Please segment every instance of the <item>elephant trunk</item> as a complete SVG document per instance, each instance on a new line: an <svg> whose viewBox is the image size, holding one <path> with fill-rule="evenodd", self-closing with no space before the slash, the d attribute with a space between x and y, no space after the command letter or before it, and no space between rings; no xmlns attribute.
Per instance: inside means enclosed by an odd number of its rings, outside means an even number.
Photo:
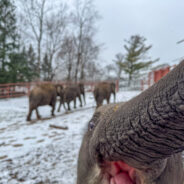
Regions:
<svg viewBox="0 0 184 184"><path fill-rule="evenodd" d="M166 158L175 153L181 152L184 148L184 61L182 61L176 68L147 90L125 104L118 104L114 106L112 116L107 119L103 123L99 123L95 130L95 136L92 137L91 142L93 148L90 152L94 155L97 155L97 159L109 160L113 161L118 160L123 160L130 165L137 167L146 167L158 161Z"/></svg>

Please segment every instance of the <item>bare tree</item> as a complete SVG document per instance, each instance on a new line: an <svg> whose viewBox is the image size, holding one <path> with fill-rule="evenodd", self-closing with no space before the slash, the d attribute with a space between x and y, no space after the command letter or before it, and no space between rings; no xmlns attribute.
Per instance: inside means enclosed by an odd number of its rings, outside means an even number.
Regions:
<svg viewBox="0 0 184 184"><path fill-rule="evenodd" d="M40 75L40 70L42 54L42 44L44 31L44 27L46 14L47 14L49 9L47 7L46 9L46 4L47 0L20 0L21 6L21 18L23 22L24 27L22 27L22 30L26 36L28 36L36 41L37 56L38 68L38 72Z"/></svg>
<svg viewBox="0 0 184 184"><path fill-rule="evenodd" d="M60 4L60 7L57 12L54 12L49 15L46 20L45 31L45 37L44 42L46 46L46 50L45 53L47 53L48 59L48 61L53 70L56 70L58 67L56 64L54 68L53 67L53 62L55 58L56 60L56 56L58 52L61 48L62 43L64 40L67 25L68 21L68 15L67 11L68 9L66 5L67 4ZM56 72L51 72L54 73Z"/></svg>
<svg viewBox="0 0 184 184"><path fill-rule="evenodd" d="M96 30L95 27L96 20L99 18L99 14L98 13L95 9L93 2L93 0L76 0L75 3L75 8L72 14L72 20L73 24L76 28L76 38L77 56L75 72L75 81L77 81L78 77L79 67L81 63L82 55L84 54L83 51L84 46L82 45L84 42L83 40L88 37L88 38L94 36L95 30Z"/></svg>
<svg viewBox="0 0 184 184"><path fill-rule="evenodd" d="M99 64L97 67L97 64L93 62L89 62L87 66L86 67L87 72L86 73L86 79L90 81L103 80L104 72L103 74L103 70L100 66L99 68Z"/></svg>
<svg viewBox="0 0 184 184"><path fill-rule="evenodd" d="M65 36L63 43L60 50L58 54L58 58L62 60L63 64L62 67L64 68L65 66L67 74L66 80L71 81L73 76L72 75L72 71L74 71L74 61L76 56L75 37L71 35L66 35L68 36Z"/></svg>
<svg viewBox="0 0 184 184"><path fill-rule="evenodd" d="M86 65L90 62L96 62L94 61L98 58L100 47L100 45L95 44L93 40L92 41L92 37L89 36L89 37L84 38L82 41L82 51L80 67L80 80L84 80L85 78L85 69Z"/></svg>

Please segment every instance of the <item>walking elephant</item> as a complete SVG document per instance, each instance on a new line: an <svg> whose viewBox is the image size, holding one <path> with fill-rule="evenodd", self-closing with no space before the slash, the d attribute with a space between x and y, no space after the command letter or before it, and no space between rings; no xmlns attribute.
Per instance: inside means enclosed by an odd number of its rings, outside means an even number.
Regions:
<svg viewBox="0 0 184 184"><path fill-rule="evenodd" d="M181 152L184 150L184 60L180 64L154 85L136 97L126 103L112 104L98 108L91 119L88 124L88 129L84 136L79 155L78 163L77 184L184 184L184 177L183 160Z"/></svg>
<svg viewBox="0 0 184 184"><path fill-rule="evenodd" d="M63 90L62 88L62 95L58 109L58 113L59 112L62 104L64 105L64 109L65 107L64 103L67 103L68 109L69 110L71 110L70 106L70 102L73 101L74 101L74 108L76 108L76 98L78 98L80 102L80 106L82 107L82 102L80 94L80 89L78 85L72 85L74 84L66 86Z"/></svg>
<svg viewBox="0 0 184 184"><path fill-rule="evenodd" d="M52 111L51 112L52 116L54 116L54 112L55 108L57 93L57 86L56 86L52 84L41 84L32 89L31 93L30 91L29 100L29 112L27 116L27 121L30 121L31 119L32 111L35 110L36 110L37 119L39 119L42 117L39 115L38 108L39 106L48 105L50 105L52 107Z"/></svg>
<svg viewBox="0 0 184 184"><path fill-rule="evenodd" d="M94 97L96 102L97 108L103 104L103 100L107 99L106 100L108 104L109 104L111 93L114 94L114 101L115 103L116 93L115 89L115 85L112 81L111 83L106 82L102 82L100 83L95 86L94 93Z"/></svg>

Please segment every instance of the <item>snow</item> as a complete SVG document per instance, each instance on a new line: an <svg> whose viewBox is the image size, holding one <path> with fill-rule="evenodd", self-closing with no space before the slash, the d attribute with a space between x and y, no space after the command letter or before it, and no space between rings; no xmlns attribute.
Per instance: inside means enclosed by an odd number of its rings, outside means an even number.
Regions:
<svg viewBox="0 0 184 184"><path fill-rule="evenodd" d="M61 112L55 112L56 116L49 119L51 112L51 108L48 106L39 107L39 112L43 119L48 117L48 120L41 120L31 123L26 121L26 117L28 112L28 97L15 98L13 99L0 100L0 184L17 184L21 183L26 184L58 184L56 183L65 184L74 184L76 179L77 158L82 138L88 123L95 110L95 102L92 93L87 93L86 97L87 105L80 107L78 102L76 111L73 108L71 113L66 113L62 106ZM138 91L122 91L117 94L116 101L127 101L141 92ZM51 128L49 127L50 124L66 127L69 129L65 130ZM35 111L32 115L32 119L36 119ZM73 107L73 103L71 103L71 107ZM113 101L112 97L111 101Z"/></svg>

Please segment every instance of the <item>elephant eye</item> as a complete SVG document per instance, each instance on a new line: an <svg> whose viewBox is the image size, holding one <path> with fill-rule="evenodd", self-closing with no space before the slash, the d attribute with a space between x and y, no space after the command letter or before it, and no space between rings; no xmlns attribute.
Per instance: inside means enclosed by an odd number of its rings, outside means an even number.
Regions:
<svg viewBox="0 0 184 184"><path fill-rule="evenodd" d="M95 125L94 121L90 121L89 124L89 129L90 131L94 129Z"/></svg>
<svg viewBox="0 0 184 184"><path fill-rule="evenodd" d="M92 131L98 123L99 122L100 112L96 112L93 116L91 120L89 121L88 126L89 130Z"/></svg>

